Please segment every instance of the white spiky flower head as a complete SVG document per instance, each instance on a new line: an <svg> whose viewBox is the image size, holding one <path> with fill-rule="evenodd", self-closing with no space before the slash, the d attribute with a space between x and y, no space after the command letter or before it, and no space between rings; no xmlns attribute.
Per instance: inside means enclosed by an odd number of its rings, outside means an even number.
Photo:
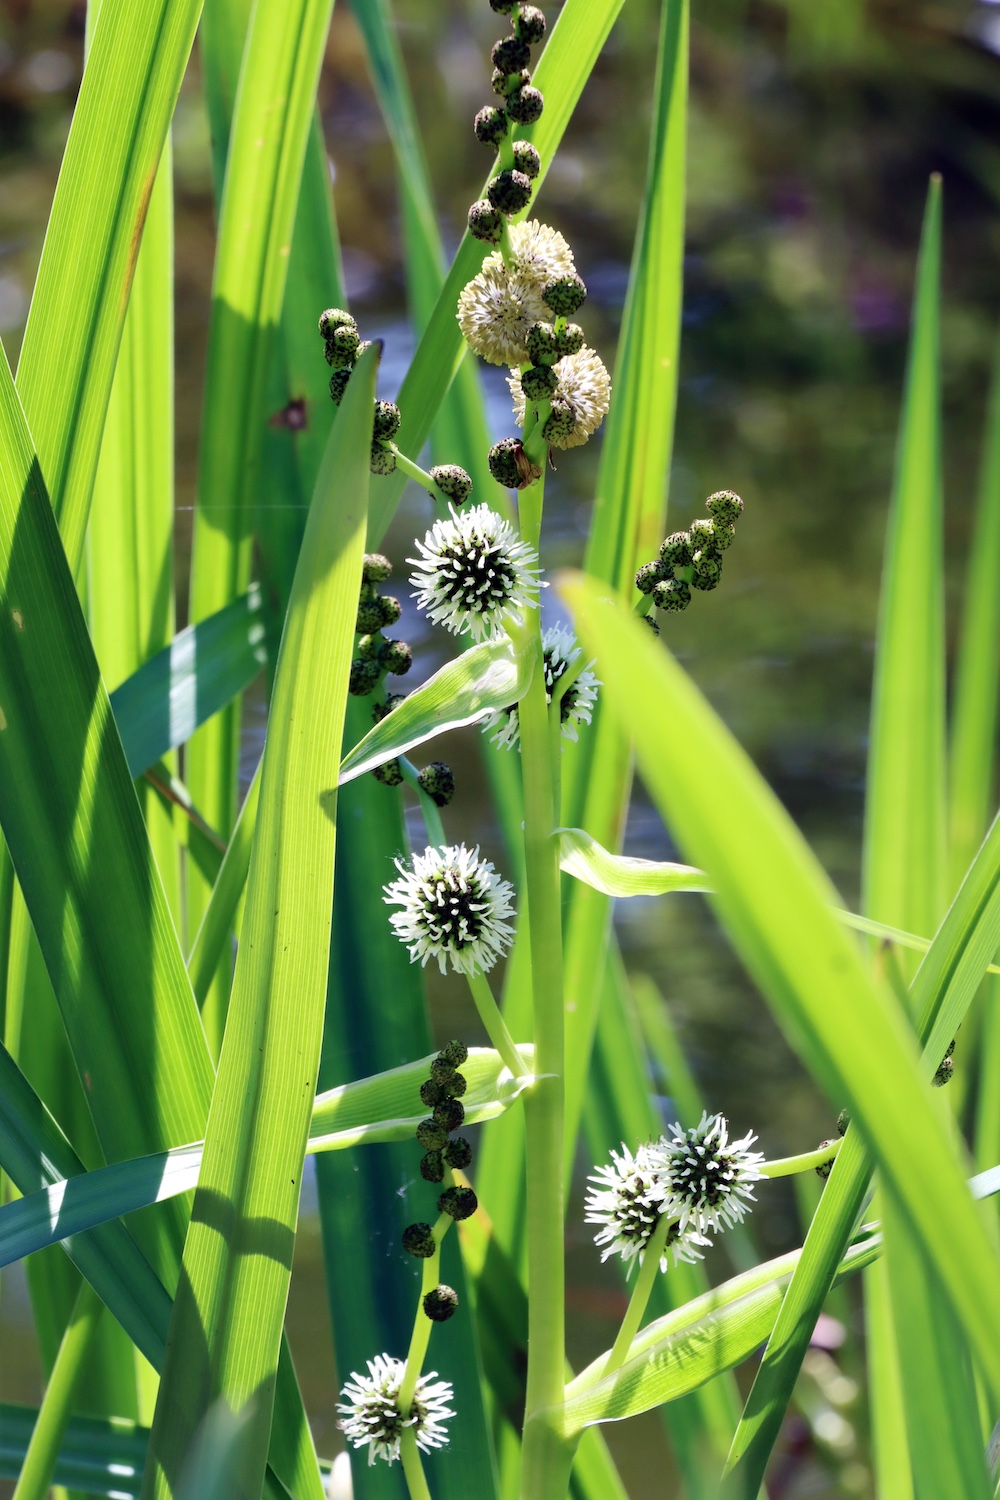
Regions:
<svg viewBox="0 0 1000 1500"><path fill-rule="evenodd" d="M382 1353L367 1362L368 1376L353 1372L341 1391L342 1400L336 1407L341 1416L338 1424L347 1439L356 1449L367 1443L369 1466L378 1456L390 1464L400 1457L400 1438L404 1428L413 1427L418 1447L426 1452L445 1446L448 1440L445 1422L455 1414L449 1405L455 1395L449 1382L436 1379L436 1371L418 1377L408 1416L404 1418L399 1408L398 1399L405 1368L404 1361Z"/></svg>
<svg viewBox="0 0 1000 1500"><path fill-rule="evenodd" d="M577 741L579 725L590 724L600 682L589 667L584 668L560 700L561 734L570 741ZM581 650L573 633L560 624L546 630L542 635L543 666L547 703L551 703L554 688L563 675L579 658ZM494 711L483 723L484 732L493 732L494 742L507 748L513 748L520 740L518 705L517 704Z"/></svg>
<svg viewBox="0 0 1000 1500"><path fill-rule="evenodd" d="M431 619L456 634L466 629L478 641L501 630L506 617L518 618L523 608L538 606L537 553L521 539L513 527L485 503L459 513L451 506L449 518L439 519L417 546L421 557L408 559L416 569L410 580L415 589L418 606L427 611Z"/></svg>
<svg viewBox="0 0 1000 1500"><path fill-rule="evenodd" d="M634 1155L623 1143L621 1153L611 1150L611 1164L598 1167L587 1180L595 1185L589 1190L585 1205L585 1222L601 1226L594 1243L603 1245L602 1262L615 1254L621 1256L629 1276L634 1263L642 1264L647 1245L660 1218L667 1211L668 1185L657 1159L649 1147L640 1145ZM681 1261L691 1263L702 1258L698 1247L710 1244L694 1227L685 1229L674 1223L668 1231L666 1243L660 1257L660 1270L666 1272L671 1254L675 1265Z"/></svg>
<svg viewBox="0 0 1000 1500"><path fill-rule="evenodd" d="M569 244L559 232L533 219L509 227L511 265L499 249L486 256L480 272L468 282L459 297L457 315L462 333L470 347L488 362L499 365L514 365L529 361L526 344L528 331L534 322L550 320L551 312L540 295L549 282L574 273L575 267Z"/></svg>
<svg viewBox="0 0 1000 1500"><path fill-rule="evenodd" d="M553 368L559 382L550 399L572 413L573 425L569 431L558 430L546 435L553 447L567 449L584 444L601 424L610 407L611 384L607 369L595 351L585 344L577 353L566 356L554 364ZM507 382L513 398L515 418L519 426L524 427L526 404L519 370L512 369Z"/></svg>
<svg viewBox="0 0 1000 1500"><path fill-rule="evenodd" d="M436 959L442 974L446 973L449 960L454 971L469 974L488 971L508 949L515 933L507 920L513 913L513 886L499 876L492 863L463 845L431 847L413 858L412 869L396 860L400 878L384 887L386 903L402 908L389 918L396 935L408 946L412 962Z"/></svg>
<svg viewBox="0 0 1000 1500"><path fill-rule="evenodd" d="M700 1233L719 1232L743 1219L748 1212L754 1198L753 1186L763 1175L759 1169L764 1154L749 1149L757 1137L751 1131L735 1142L728 1139L728 1123L723 1115L705 1112L697 1126L684 1130L677 1124L670 1125L669 1134L649 1149L667 1183L666 1207L684 1232L691 1227Z"/></svg>

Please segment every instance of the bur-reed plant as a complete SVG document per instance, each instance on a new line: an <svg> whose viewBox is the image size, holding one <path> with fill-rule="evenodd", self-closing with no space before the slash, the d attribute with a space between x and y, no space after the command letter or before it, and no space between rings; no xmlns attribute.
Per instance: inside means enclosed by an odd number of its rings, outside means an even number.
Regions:
<svg viewBox="0 0 1000 1500"><path fill-rule="evenodd" d="M680 331L688 17L686 0L663 0L646 190L613 377L587 338L586 288L567 240L540 217L543 177L618 10L612 0L567 0L550 37L545 11L503 0L474 134L496 157L450 268L446 268L404 72L386 7L360 0L355 8L398 163L418 350L394 402L376 396L379 350L346 307L315 100L330 0L209 0L202 21L202 64L213 132L219 219L188 627L173 635L170 120L198 16L187 0L104 0L97 15L16 379L0 364L0 899L5 1005L0 1067L0 1262L25 1259L48 1380L39 1411L0 1405L0 1468L24 1500L60 1485L78 1493L155 1497L509 1496L538 1500L625 1495L600 1426L662 1408L684 1494L757 1497L819 1314L839 1283L866 1269L868 1380L879 1494L972 1497L993 1493L990 1438L1000 1399L1000 1300L995 1225L976 1204L998 1190L997 1034L984 981L1000 941L1000 832L992 825L1000 452L992 402L959 665L950 785L946 783L938 322L941 192L932 182L921 246L876 659L863 914L847 912L788 816L669 650L675 613L725 607L725 565L745 520L739 494L720 488L685 530L665 518ZM767 1161L752 1131L700 1099L659 996L626 976L610 922L610 901L684 890L708 893L734 948L831 1104L831 1138ZM315 1154L346 1457L318 1460L283 1330L306 1154ZM575 1375L566 1359L564 1249L571 1166L582 1129L595 1158L578 1227L623 1274L628 1306L612 1344ZM604 428L592 526L582 573L546 577L545 478ZM506 852L496 863L448 833L457 773L424 746L476 724ZM815 1173L823 1183L802 1249L761 1264L746 1222L773 1177ZM689 865L621 855L633 761ZM431 1045L420 976L433 960L491 1046ZM241 693L264 667L271 693L263 759L237 809ZM407 693L406 597L456 649L441 670ZM407 480L430 498L402 578L379 548ZM509 369L510 429L489 444L473 359ZM678 1118L665 1121L651 1098L650 1057L666 1068ZM703 1254L721 1239L738 1274L710 1287ZM743 1412L732 1370L765 1344ZM407 847L403 799L420 810L424 843ZM971 1175L956 1123L975 1139L980 1174Z"/></svg>

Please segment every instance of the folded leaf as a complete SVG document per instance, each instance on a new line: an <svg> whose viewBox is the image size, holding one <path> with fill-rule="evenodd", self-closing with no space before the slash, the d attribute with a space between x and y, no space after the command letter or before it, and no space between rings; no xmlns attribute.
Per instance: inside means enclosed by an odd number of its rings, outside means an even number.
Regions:
<svg viewBox="0 0 1000 1500"><path fill-rule="evenodd" d="M683 891L708 891L710 886L704 873L690 866L612 854L582 829L560 829L560 862L562 870L607 896L616 897L647 896Z"/></svg>
<svg viewBox="0 0 1000 1500"><path fill-rule="evenodd" d="M474 723L493 711L518 704L530 685L532 669L531 660L517 654L507 635L474 646L444 666L374 727L341 762L340 785L448 730Z"/></svg>

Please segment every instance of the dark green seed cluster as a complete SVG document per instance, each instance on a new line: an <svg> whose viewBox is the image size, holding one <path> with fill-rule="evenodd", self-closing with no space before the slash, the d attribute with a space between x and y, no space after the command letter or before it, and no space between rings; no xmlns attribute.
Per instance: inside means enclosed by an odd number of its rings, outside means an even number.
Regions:
<svg viewBox="0 0 1000 1500"><path fill-rule="evenodd" d="M368 696L376 692L387 675L401 676L408 672L412 664L412 650L405 641L386 638L381 633L399 621L402 611L399 601L394 596L379 594L377 585L386 582L392 575L392 564L381 554L367 554L364 559L356 625L356 655L350 666L349 691L356 696ZM389 787L398 786L404 778L398 758L393 758L373 770L372 774L377 781ZM373 717L376 724L404 698L402 694L388 694L383 702L373 704ZM398 410L390 403L376 401L376 421L381 407L398 416ZM383 411L382 422L392 419Z"/></svg>
<svg viewBox="0 0 1000 1500"><path fill-rule="evenodd" d="M528 457L519 438L512 437L501 440L489 450L488 461L491 474L502 486L509 488L522 489L539 478L541 472Z"/></svg>
<svg viewBox="0 0 1000 1500"><path fill-rule="evenodd" d="M474 237L488 244L497 244L501 240L505 218L518 214L530 203L533 182L540 170L539 152L528 142L509 142L516 126L529 126L540 118L544 109L544 95L530 82L531 47L543 41L546 30L545 16L536 6L518 4L518 0L489 0L493 11L510 16L511 32L496 42L491 51L493 92L501 98L501 105L486 105L475 116L474 131L478 141L501 152L501 168L488 184L486 196L470 207L467 224Z"/></svg>
<svg viewBox="0 0 1000 1500"><path fill-rule="evenodd" d="M460 507L469 497L473 489L473 483L470 475L458 465L450 464L433 466L428 473L437 487L453 505Z"/></svg>
<svg viewBox="0 0 1000 1500"><path fill-rule="evenodd" d="M433 1322L444 1322L451 1318L457 1310L459 1302L458 1294L451 1287L441 1283L424 1296L422 1306L427 1317Z"/></svg>
<svg viewBox="0 0 1000 1500"><path fill-rule="evenodd" d="M339 407L346 391L354 364L370 343L361 341L355 318L343 309L332 308L324 311L319 320L319 331L324 340L326 359L333 368L329 389L332 401ZM371 473L384 476L393 473L397 467L396 456L392 444L401 422L401 413L394 403L376 399L373 416L373 435L370 462Z"/></svg>
<svg viewBox="0 0 1000 1500"><path fill-rule="evenodd" d="M433 1112L420 1122L415 1133L424 1154L420 1162L420 1173L423 1180L433 1184L443 1183L448 1169L464 1170L472 1161L472 1147L465 1137L451 1135L464 1123L465 1110L461 1100L467 1089L467 1078L458 1070L468 1059L468 1048L462 1043L454 1039L444 1047L431 1064L428 1075L419 1088L421 1103ZM476 1195L471 1188L453 1183L449 1180L438 1200L438 1210L458 1219L468 1218L478 1207ZM403 1247L418 1258L433 1254L433 1238L426 1224L408 1226L403 1235ZM433 1320L442 1321L453 1312L458 1303L455 1298L450 1312L427 1313ZM441 1287L437 1292L455 1297L448 1287ZM426 1249L425 1230L430 1237L431 1249Z"/></svg>
<svg viewBox="0 0 1000 1500"><path fill-rule="evenodd" d="M642 565L635 576L635 584L640 593L650 596L656 609L665 612L684 610L690 602L692 588L707 592L717 587L722 575L723 555L734 539L736 522L743 511L743 501L733 491L720 491L709 497L705 505L710 515L693 521L688 529L670 534L661 544L658 557Z"/></svg>
<svg viewBox="0 0 1000 1500"><path fill-rule="evenodd" d="M953 1055L955 1048L955 1040L953 1039L948 1048L944 1058L933 1076L932 1083L934 1087L942 1087L951 1081L954 1073L954 1064Z"/></svg>
<svg viewBox="0 0 1000 1500"><path fill-rule="evenodd" d="M816 1173L822 1180L826 1180L830 1176L834 1163L834 1158L832 1158L822 1163L815 1168ZM835 1146L837 1143L836 1139L827 1139L819 1143L818 1150L822 1150L826 1148Z"/></svg>

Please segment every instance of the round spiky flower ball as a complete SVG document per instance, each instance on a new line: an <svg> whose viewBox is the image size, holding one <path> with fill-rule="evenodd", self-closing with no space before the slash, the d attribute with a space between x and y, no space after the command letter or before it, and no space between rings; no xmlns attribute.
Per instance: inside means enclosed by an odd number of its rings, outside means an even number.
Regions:
<svg viewBox="0 0 1000 1500"><path fill-rule="evenodd" d="M587 345L576 353L560 359L552 366L558 378L558 383L551 397L552 404L569 410L573 419L572 425L566 424L566 430L548 433L552 446L565 449L583 445L600 425L610 406L611 385L608 373L599 356ZM519 426L524 426L526 402L522 388L520 371L512 370L507 381L513 397L515 418Z"/></svg>
<svg viewBox="0 0 1000 1500"><path fill-rule="evenodd" d="M735 1142L728 1139L728 1123L722 1114L703 1114L698 1126L685 1130L676 1124L669 1126L670 1133L649 1149L668 1183L667 1209L683 1231L690 1228L702 1233L712 1230L719 1232L745 1218L754 1197L753 1184L763 1177L758 1165L764 1160L763 1154L749 1149L756 1137L751 1131Z"/></svg>
<svg viewBox="0 0 1000 1500"><path fill-rule="evenodd" d="M589 1190L585 1205L585 1222L602 1226L594 1241L603 1247L602 1262L615 1254L620 1255L630 1275L634 1261L642 1264L646 1248L659 1219L667 1210L668 1185L657 1158L649 1146L640 1146L634 1154L623 1143L620 1155L612 1150L612 1164L599 1167L587 1180L595 1185ZM660 1259L660 1270L666 1271L669 1263L668 1251L672 1252L675 1264L682 1260L691 1263L702 1257L696 1247L709 1244L695 1229L684 1231L677 1226L668 1233L668 1240Z"/></svg>
<svg viewBox="0 0 1000 1500"><path fill-rule="evenodd" d="M571 248L564 236L549 226L537 220L530 220L509 226L510 247L514 270L536 283L540 292L553 281L575 274L575 265ZM489 260L503 259L500 252L493 252Z"/></svg>
<svg viewBox="0 0 1000 1500"><path fill-rule="evenodd" d="M368 1376L354 1372L341 1390L342 1401L336 1407L341 1416L338 1424L347 1439L356 1449L367 1443L369 1465L373 1464L377 1455L390 1464L400 1457L400 1437L405 1427L414 1428L417 1446L425 1452L446 1446L448 1439L445 1422L455 1415L449 1404L454 1396L452 1384L436 1379L436 1372L429 1372L418 1378L409 1414L405 1419L399 1410L398 1399L405 1368L404 1361L382 1353L367 1362Z"/></svg>
<svg viewBox="0 0 1000 1500"><path fill-rule="evenodd" d="M572 741L577 741L579 725L590 724L600 682L588 666L582 670L576 680L566 691L560 701L561 732L563 737ZM556 625L545 631L542 638L543 664L547 703L551 703L554 688L564 674L579 658L581 650L574 635L562 625ZM519 717L517 704L494 711L483 723L484 733L494 731L493 742L512 749L519 741Z"/></svg>
<svg viewBox="0 0 1000 1500"><path fill-rule="evenodd" d="M520 364L527 360L527 332L535 322L545 317L548 310L541 296L541 286L535 278L509 269L500 255L489 255L483 265L483 269L463 288L458 301L457 316L462 334L473 351L490 363L498 365Z"/></svg>
<svg viewBox="0 0 1000 1500"><path fill-rule="evenodd" d="M410 580L419 607L427 611L431 619L455 634L467 629L476 640L488 637L502 627L505 617L517 617L524 608L538 606L537 555L505 520L484 504L459 513L451 506L449 518L439 519L417 546L421 557L408 559L416 569Z"/></svg>
<svg viewBox="0 0 1000 1500"><path fill-rule="evenodd" d="M492 863L464 845L426 848L423 855L414 855L412 870L396 860L400 878L384 887L386 903L402 908L389 918L395 933L409 949L411 961L436 959L442 974L446 973L449 960L454 971L469 974L488 971L509 948L515 934L507 919L513 915L513 886L499 876Z"/></svg>

